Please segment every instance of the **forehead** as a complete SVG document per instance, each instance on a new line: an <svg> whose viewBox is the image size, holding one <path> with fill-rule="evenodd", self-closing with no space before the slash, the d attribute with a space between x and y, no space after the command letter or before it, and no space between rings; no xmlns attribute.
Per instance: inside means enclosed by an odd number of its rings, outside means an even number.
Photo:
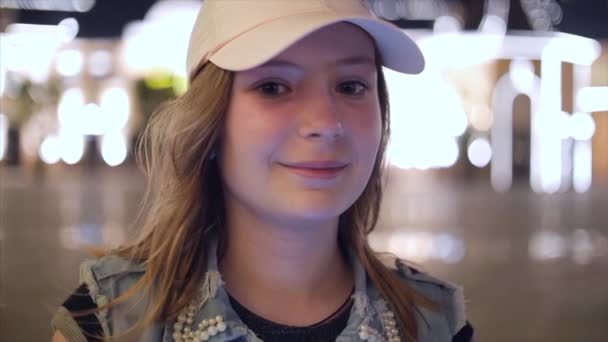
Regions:
<svg viewBox="0 0 608 342"><path fill-rule="evenodd" d="M346 64L364 64L367 59L368 63L374 66L375 56L375 46L371 37L363 30L353 24L347 23L338 23L320 29L306 36L289 47L262 67L274 64L276 60L285 61L305 67L309 66L312 67L319 65L334 65L341 61L346 61ZM354 61L359 63L351 63Z"/></svg>

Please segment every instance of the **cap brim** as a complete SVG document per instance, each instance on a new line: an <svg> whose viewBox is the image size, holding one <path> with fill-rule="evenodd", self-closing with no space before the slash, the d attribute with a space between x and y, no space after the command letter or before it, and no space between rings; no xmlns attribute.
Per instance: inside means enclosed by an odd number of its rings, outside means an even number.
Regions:
<svg viewBox="0 0 608 342"><path fill-rule="evenodd" d="M243 33L226 44L209 58L212 63L226 70L239 71L250 69L260 65L270 60L296 42L311 33L319 29L332 24L345 21L353 23L370 34L375 41L383 60L383 65L395 71L410 74L420 73L424 68L424 58L417 44L408 36L398 28L390 24L374 18L357 16L349 17L327 13L306 13L295 16L289 16L277 19L263 24Z"/></svg>

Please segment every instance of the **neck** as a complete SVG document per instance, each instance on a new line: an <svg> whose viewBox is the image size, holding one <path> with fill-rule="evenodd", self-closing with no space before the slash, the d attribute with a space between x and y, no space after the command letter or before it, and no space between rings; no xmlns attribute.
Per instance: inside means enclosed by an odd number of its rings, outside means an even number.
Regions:
<svg viewBox="0 0 608 342"><path fill-rule="evenodd" d="M354 282L352 271L348 262L341 253L338 242L338 218L325 222L300 223L289 226L282 222L274 222L250 215L234 215L232 211L226 226L227 232L227 249L221 261L220 268L226 289L242 304L257 314L278 323L293 325L303 325L314 324L333 312L343 304L352 289Z"/></svg>

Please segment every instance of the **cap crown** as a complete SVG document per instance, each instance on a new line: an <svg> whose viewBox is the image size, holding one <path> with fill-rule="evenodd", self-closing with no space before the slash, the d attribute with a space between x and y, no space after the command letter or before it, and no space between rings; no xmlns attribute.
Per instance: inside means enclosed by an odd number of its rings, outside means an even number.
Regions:
<svg viewBox="0 0 608 342"><path fill-rule="evenodd" d="M202 61L206 61L217 51L237 36L262 24L276 19L308 12L330 12L359 16L372 16L367 0L204 0L192 31L188 50L187 65L187 71L190 76Z"/></svg>

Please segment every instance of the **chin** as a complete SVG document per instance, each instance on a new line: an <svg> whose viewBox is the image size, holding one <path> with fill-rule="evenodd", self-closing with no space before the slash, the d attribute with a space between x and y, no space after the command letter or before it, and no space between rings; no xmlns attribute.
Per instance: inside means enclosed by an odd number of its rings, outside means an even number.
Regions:
<svg viewBox="0 0 608 342"><path fill-rule="evenodd" d="M343 199L319 198L321 196L304 196L308 198L290 198L288 202L277 204L277 207L282 207L288 215L297 218L304 220L317 221L326 221L336 219L350 207L354 201L348 201ZM285 205L290 205L286 209Z"/></svg>

